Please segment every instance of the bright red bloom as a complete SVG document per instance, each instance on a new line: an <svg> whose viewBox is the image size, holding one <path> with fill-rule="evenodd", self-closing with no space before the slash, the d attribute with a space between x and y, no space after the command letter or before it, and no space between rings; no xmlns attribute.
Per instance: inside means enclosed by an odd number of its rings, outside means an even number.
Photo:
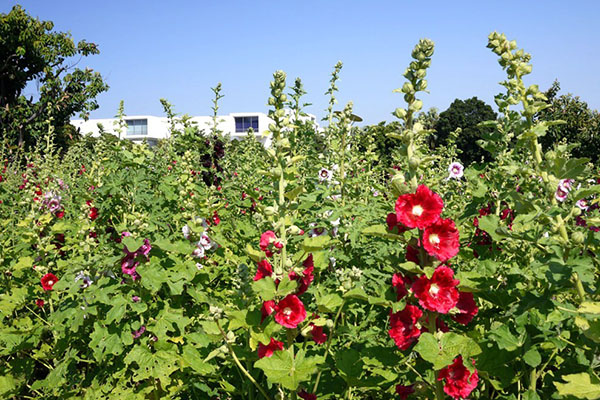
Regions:
<svg viewBox="0 0 600 400"><path fill-rule="evenodd" d="M96 207L92 207L90 210L89 214L89 218L93 221L93 220L97 219L98 215L98 209Z"/></svg>
<svg viewBox="0 0 600 400"><path fill-rule="evenodd" d="M268 345L264 345L261 343L259 343L258 348L258 357L260 358L267 357L267 358L272 356L275 351L278 351L283 349L284 343L280 341L278 341L273 338L271 338L270 342Z"/></svg>
<svg viewBox="0 0 600 400"><path fill-rule="evenodd" d="M421 333L420 329L416 327L417 320L422 317L423 313L418 307L412 305L408 305L401 311L391 314L390 323L389 336L393 339L400 350L406 350L417 340Z"/></svg>
<svg viewBox="0 0 600 400"><path fill-rule="evenodd" d="M401 400L406 400L411 393L412 395L415 391L413 385L406 386L404 385L396 385L396 392L400 397Z"/></svg>
<svg viewBox="0 0 600 400"><path fill-rule="evenodd" d="M300 299L296 295L290 294L280 301L275 307L275 321L286 328L296 328L306 317L306 311L304 306Z"/></svg>
<svg viewBox="0 0 600 400"><path fill-rule="evenodd" d="M270 249L272 245L279 249L283 246L281 242L277 240L277 238L274 232L269 230L263 233L260 238L259 245L262 251L264 251L267 257L272 257L273 253Z"/></svg>
<svg viewBox="0 0 600 400"><path fill-rule="evenodd" d="M432 278L428 279L426 275L422 275L412 286L412 291L419 300L420 305L426 309L432 311L436 311L445 314L457 304L459 296L456 286L459 284L459 280L453 279L454 273L452 269L446 266L439 266L434 272Z"/></svg>
<svg viewBox="0 0 600 400"><path fill-rule="evenodd" d="M219 225L221 221L217 211L214 211L212 219L212 221L214 225L215 226Z"/></svg>
<svg viewBox="0 0 600 400"><path fill-rule="evenodd" d="M49 291L53 289L53 285L57 283L58 279L55 275L51 273L48 273L42 277L41 280L41 284L43 288L45 291Z"/></svg>
<svg viewBox="0 0 600 400"><path fill-rule="evenodd" d="M311 323L312 327L311 334L313 341L318 344L322 344L326 342L327 340L327 336L323 331L323 327L321 326L317 326Z"/></svg>
<svg viewBox="0 0 600 400"><path fill-rule="evenodd" d="M306 392L304 389L297 393L298 396L304 400L317 400L317 398L316 394L313 394Z"/></svg>
<svg viewBox="0 0 600 400"><path fill-rule="evenodd" d="M65 213L64 211L59 211L55 214L57 218L62 219L64 217Z"/></svg>
<svg viewBox="0 0 600 400"><path fill-rule="evenodd" d="M400 234L408 230L409 230L409 228L403 224L399 222L396 214L394 213L389 213L386 218L386 222L388 227L388 230L393 233Z"/></svg>
<svg viewBox="0 0 600 400"><path fill-rule="evenodd" d="M472 373L464 366L462 356L458 356L452 364L440 370L438 377L439 381L445 379L444 392L454 399L462 399L467 398L477 385L479 379L477 369Z"/></svg>
<svg viewBox="0 0 600 400"><path fill-rule="evenodd" d="M273 271L272 267L268 260L265 259L258 262L258 268L253 280L256 281L272 275Z"/></svg>
<svg viewBox="0 0 600 400"><path fill-rule="evenodd" d="M444 262L455 256L459 250L459 233L455 226L454 220L448 219L439 219L437 222L425 228L423 238L423 246L428 253L433 256Z"/></svg>
<svg viewBox="0 0 600 400"><path fill-rule="evenodd" d="M477 313L478 312L478 308L474 300L473 294L469 292L460 292L458 301L455 307L461 312L458 314L452 315L452 319L461 324L466 325L470 322Z"/></svg>
<svg viewBox="0 0 600 400"><path fill-rule="evenodd" d="M308 288L310 284L314 279L314 275L313 274L314 270L314 266L313 257L310 253L303 263L303 265L305 268L301 275L297 274L295 271L291 270L288 274L289 280L296 280L298 283L298 287L295 293L297 296L304 294Z"/></svg>
<svg viewBox="0 0 600 400"><path fill-rule="evenodd" d="M37 299L36 302L36 306L40 308L43 308L44 304L44 300L42 299Z"/></svg>
<svg viewBox="0 0 600 400"><path fill-rule="evenodd" d="M275 302L272 300L267 300L269 301L264 301L262 306L261 309L261 325L264 320L267 317L273 313L275 309Z"/></svg>
<svg viewBox="0 0 600 400"><path fill-rule="evenodd" d="M407 286L411 284L411 280L407 277L406 277L401 274L397 273L392 276L392 286L396 289L397 295L397 300L400 300L405 297L408 293Z"/></svg>
<svg viewBox="0 0 600 400"><path fill-rule="evenodd" d="M397 216L397 220L409 228L417 228L422 229L436 222L440 217L443 206L443 201L439 195L433 192L426 185L420 185L414 194L407 194L399 196L395 205L395 209Z"/></svg>

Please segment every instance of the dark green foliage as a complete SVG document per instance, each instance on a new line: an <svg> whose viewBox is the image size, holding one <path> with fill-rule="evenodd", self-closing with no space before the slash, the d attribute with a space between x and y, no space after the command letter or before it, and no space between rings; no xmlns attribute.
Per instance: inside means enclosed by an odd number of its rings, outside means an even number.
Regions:
<svg viewBox="0 0 600 400"><path fill-rule="evenodd" d="M98 94L109 89L99 74L90 69L71 68L72 57L99 54L96 44L83 41L75 43L69 33L53 32L53 23L49 21L42 21L33 18L17 5L7 14L0 14L0 117L0 134L9 140L9 144L24 147L33 146L47 130L54 130L57 136L64 136L56 141L61 145L65 145L68 138L68 130L63 129L68 123L71 116L79 112L83 118L98 107L95 98ZM23 90L35 81L38 86L37 98L23 96Z"/></svg>
<svg viewBox="0 0 600 400"><path fill-rule="evenodd" d="M550 106L536 115L536 120L543 121L561 120L567 122L564 124L551 126L545 135L539 139L545 149L549 149L555 143L564 140L570 143L580 143L579 147L575 148L572 152L574 157L585 157L590 159L595 163L598 159L598 153L600 150L600 116L597 110L593 110L589 108L587 103L582 100L577 96L570 94L556 96L560 89L560 83L556 80L552 85L545 93Z"/></svg>
<svg viewBox="0 0 600 400"><path fill-rule="evenodd" d="M437 146L446 144L450 133L455 131L458 127L462 130L456 141L456 146L463 152L459 156L464 164L468 164L480 161L482 157L489 162L490 154L477 145L477 140L479 140L484 129L491 129L476 126L481 122L491 120L495 120L497 116L491 107L476 97L465 100L456 99L449 107L449 108L440 114L435 127L436 134L435 145Z"/></svg>

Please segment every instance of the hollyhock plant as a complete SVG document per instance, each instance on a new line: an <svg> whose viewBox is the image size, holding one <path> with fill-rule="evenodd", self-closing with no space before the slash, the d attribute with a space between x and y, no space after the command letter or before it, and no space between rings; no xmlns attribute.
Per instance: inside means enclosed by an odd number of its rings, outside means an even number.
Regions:
<svg viewBox="0 0 600 400"><path fill-rule="evenodd" d="M264 259L258 262L258 268L253 280L256 281L272 275L273 271L272 265L270 264L268 260Z"/></svg>
<svg viewBox="0 0 600 400"><path fill-rule="evenodd" d="M453 279L454 273L452 269L444 265L437 267L430 280L424 274L414 282L411 289L419 301L419 304L427 310L434 311L444 314L448 313L450 309L454 308L458 301L459 293L456 287L459 283L459 280Z"/></svg>
<svg viewBox="0 0 600 400"><path fill-rule="evenodd" d="M271 338L269 344L265 345L261 343L259 343L258 348L258 357L260 358L267 357L267 358L272 356L275 351L278 351L283 350L284 344L284 343L273 338Z"/></svg>
<svg viewBox="0 0 600 400"><path fill-rule="evenodd" d="M567 199L568 193L569 192L559 185L556 190L555 195L555 199L560 202L563 202Z"/></svg>
<svg viewBox="0 0 600 400"><path fill-rule="evenodd" d="M386 222L388 227L388 231L389 231L396 234L400 234L410 229L398 221L397 215L394 213L389 213L386 218Z"/></svg>
<svg viewBox="0 0 600 400"><path fill-rule="evenodd" d="M98 215L98 209L95 207L91 207L89 214L89 219L93 221L97 219Z"/></svg>
<svg viewBox="0 0 600 400"><path fill-rule="evenodd" d="M417 306L408 305L401 311L391 314L389 334L399 349L403 351L408 349L418 338L421 334L421 330L416 326L419 319L422 317L423 313Z"/></svg>
<svg viewBox="0 0 600 400"><path fill-rule="evenodd" d="M439 260L444 262L455 256L459 250L459 233L455 226L454 220L448 219L439 219L437 222L425 228L423 236L423 245L425 249L430 255L434 256Z"/></svg>
<svg viewBox="0 0 600 400"><path fill-rule="evenodd" d="M290 329L295 328L306 319L306 311L303 303L296 295L290 294L280 301L275 307L275 318L276 322L285 327Z"/></svg>
<svg viewBox="0 0 600 400"><path fill-rule="evenodd" d="M466 325L471 322L471 321L478 312L478 308L474 300L473 294L469 292L460 292L458 301L456 307L460 313L452 315L451 318L457 322L461 324Z"/></svg>
<svg viewBox="0 0 600 400"><path fill-rule="evenodd" d="M329 170L325 168L322 168L319 172L318 177L320 182L322 182L327 181L327 182L331 181L331 180L333 176L333 171Z"/></svg>
<svg viewBox="0 0 600 400"><path fill-rule="evenodd" d="M37 299L36 302L36 306L39 308L43 308L43 307L45 303L43 299Z"/></svg>
<svg viewBox="0 0 600 400"><path fill-rule="evenodd" d="M305 293L308 288L310 284L314 279L313 270L314 272L314 266L313 257L310 253L303 263L303 265L305 268L301 275L292 270L289 272L288 276L290 280L296 280L298 283L298 287L296 290L295 294L299 296Z"/></svg>
<svg viewBox="0 0 600 400"><path fill-rule="evenodd" d="M52 290L54 285L58 282L58 279L54 274L50 273L46 273L41 279L41 283L42 287L45 291L49 291Z"/></svg>
<svg viewBox="0 0 600 400"><path fill-rule="evenodd" d="M443 202L440 196L432 191L425 185L420 185L414 194L407 194L399 196L395 205L395 209L397 216L399 222L405 225L409 228L417 228L422 229L436 222L440 217L443 207Z"/></svg>
<svg viewBox="0 0 600 400"><path fill-rule="evenodd" d="M472 374L463 364L462 356L458 356L452 364L440 370L438 377L438 381L445 380L444 389L445 393L455 399L466 399L476 387L479 379L477 370L474 370Z"/></svg>
<svg viewBox="0 0 600 400"><path fill-rule="evenodd" d="M311 332L311 336L314 342L318 344L322 344L326 342L327 340L327 335L324 333L323 326L318 326L311 323L310 326L312 327Z"/></svg>
<svg viewBox="0 0 600 400"><path fill-rule="evenodd" d="M401 400L405 400L407 399L409 395L414 394L415 390L413 385L407 385L409 386L401 385L396 385L395 389L397 394L399 395Z"/></svg>
<svg viewBox="0 0 600 400"><path fill-rule="evenodd" d="M411 280L407 277L406 277L399 273L395 273L392 278L392 286L396 289L397 297L397 301L398 301L405 297L408 293L407 285L410 286Z"/></svg>
<svg viewBox="0 0 600 400"><path fill-rule="evenodd" d="M267 257L271 257L273 255L272 246L278 249L282 249L283 245L277 238L274 232L269 230L263 233L260 238L259 246L265 253Z"/></svg>
<svg viewBox="0 0 600 400"><path fill-rule="evenodd" d="M309 393L307 392L304 389L297 393L300 398L304 400L317 400L317 398L316 394Z"/></svg>
<svg viewBox="0 0 600 400"><path fill-rule="evenodd" d="M266 318L272 314L275 310L275 305L276 305L275 301L271 300L267 300L269 301L264 301L262 306L261 309L261 325L265 318Z"/></svg>
<svg viewBox="0 0 600 400"><path fill-rule="evenodd" d="M576 202L576 206L582 210L582 211L586 211L589 209L589 205L588 201L584 199L581 199Z"/></svg>
<svg viewBox="0 0 600 400"><path fill-rule="evenodd" d="M451 179L459 179L463 177L463 173L464 169L463 165L458 162L452 162L448 168L449 175L448 178Z"/></svg>

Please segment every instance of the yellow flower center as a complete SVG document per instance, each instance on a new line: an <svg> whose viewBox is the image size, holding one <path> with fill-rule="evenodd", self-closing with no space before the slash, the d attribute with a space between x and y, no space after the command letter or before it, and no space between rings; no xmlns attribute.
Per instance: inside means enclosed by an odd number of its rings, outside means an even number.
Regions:
<svg viewBox="0 0 600 400"><path fill-rule="evenodd" d="M415 205L412 210L412 214L416 216L421 216L424 210L423 209L420 205Z"/></svg>
<svg viewBox="0 0 600 400"><path fill-rule="evenodd" d="M430 235L429 236L429 241L432 245L436 245L440 243L440 239L438 235L436 234L432 234Z"/></svg>
<svg viewBox="0 0 600 400"><path fill-rule="evenodd" d="M52 286L54 283L54 281L50 280L47 282L47 285Z"/></svg>
<svg viewBox="0 0 600 400"><path fill-rule="evenodd" d="M440 289L436 284L432 284L430 287L429 291L430 295L436 296Z"/></svg>
<svg viewBox="0 0 600 400"><path fill-rule="evenodd" d="M290 307L286 307L285 309L284 307L283 314L287 316L291 315L292 311Z"/></svg>

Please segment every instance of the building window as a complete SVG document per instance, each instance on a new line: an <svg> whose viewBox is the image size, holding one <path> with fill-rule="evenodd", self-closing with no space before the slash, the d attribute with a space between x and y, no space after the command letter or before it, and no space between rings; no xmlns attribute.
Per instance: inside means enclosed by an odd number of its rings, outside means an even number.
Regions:
<svg viewBox="0 0 600 400"><path fill-rule="evenodd" d="M148 128L147 119L133 119L131 120L126 120L127 126L127 136L142 135L148 135Z"/></svg>
<svg viewBox="0 0 600 400"><path fill-rule="evenodd" d="M258 132L258 116L249 116L245 117L235 117L235 133L242 133L247 131L251 128L256 132Z"/></svg>

